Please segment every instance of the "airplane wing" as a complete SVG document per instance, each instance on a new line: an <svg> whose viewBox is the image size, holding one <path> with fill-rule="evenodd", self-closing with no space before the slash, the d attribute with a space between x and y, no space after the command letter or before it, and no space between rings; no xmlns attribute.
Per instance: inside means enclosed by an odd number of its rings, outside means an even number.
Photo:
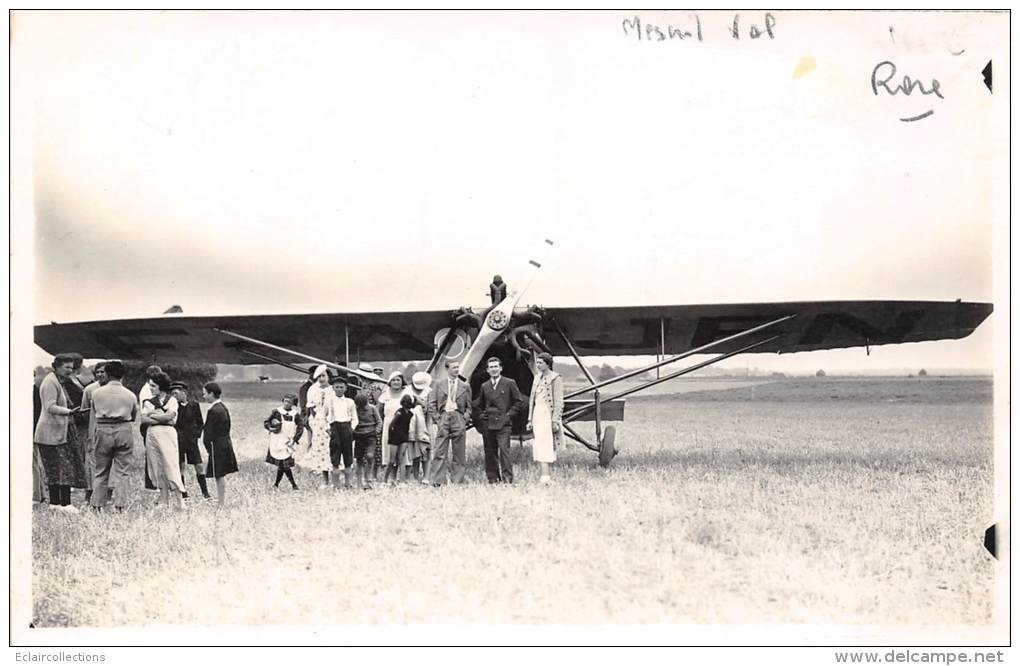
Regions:
<svg viewBox="0 0 1020 666"><path fill-rule="evenodd" d="M767 335L781 334L777 340L758 348L754 352L789 352L962 338L970 334L994 309L987 303L910 301L825 301L813 302L617 307L546 308L545 317L557 320L582 355L651 355L660 353L663 337L666 353L679 353L792 314L796 316L767 331ZM89 358L126 358L257 365L266 361L241 350L259 350L236 336L245 336L327 360L344 358L346 349L356 361L424 360L433 357L435 332L451 324L453 310L438 311L203 317L162 317L44 325L35 327L35 343L50 353L76 351ZM544 328L546 342L557 356L570 354L566 346L548 324ZM273 356L287 362L306 363L307 358L274 351ZM748 343L745 339L714 348L711 353L732 351Z"/></svg>
<svg viewBox="0 0 1020 666"><path fill-rule="evenodd" d="M348 349L352 361L381 361L429 359L434 351L433 338L437 330L451 324L451 310L434 311L333 314L223 316L219 317L167 317L98 321L35 326L35 343L51 354L71 350L90 358L150 359L167 362L187 361L232 364L261 364L267 362L242 351L248 349L269 353L281 360L294 363L308 363L307 358L276 351L268 352L222 332L227 331L330 361L344 358Z"/></svg>
<svg viewBox="0 0 1020 666"><path fill-rule="evenodd" d="M666 354L680 353L789 315L795 317L761 333L761 337L782 334L773 342L757 348L753 352L793 352L963 338L973 332L994 310L990 303L915 301L817 301L811 302L654 306L599 308L551 308L546 310L564 329L581 355L650 355L661 353L664 339ZM569 351L561 338L546 327L546 341L555 355L568 355ZM749 340L739 339L711 349L712 354L733 351L747 344Z"/></svg>

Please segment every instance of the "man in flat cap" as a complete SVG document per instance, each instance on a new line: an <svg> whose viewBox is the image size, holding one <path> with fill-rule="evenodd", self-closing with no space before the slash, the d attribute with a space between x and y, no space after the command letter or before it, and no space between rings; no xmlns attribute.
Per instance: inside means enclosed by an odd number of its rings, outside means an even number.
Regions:
<svg viewBox="0 0 1020 666"><path fill-rule="evenodd" d="M193 465L197 482L205 499L211 499L208 489L203 467L203 461L198 441L204 426L204 422L200 406L197 402L189 400L189 387L185 382L171 382L171 393L179 404L176 426L178 436L179 460L182 480L184 480L186 465ZM182 497L188 498L186 489Z"/></svg>

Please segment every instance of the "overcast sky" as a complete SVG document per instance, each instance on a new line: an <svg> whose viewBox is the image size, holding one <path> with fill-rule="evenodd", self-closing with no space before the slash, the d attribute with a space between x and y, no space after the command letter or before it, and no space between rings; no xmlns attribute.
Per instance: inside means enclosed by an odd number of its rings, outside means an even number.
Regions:
<svg viewBox="0 0 1020 666"><path fill-rule="evenodd" d="M763 12L741 14L739 41L730 36L733 14L700 13L702 42L694 15L680 12L530 14L266 13L18 13L12 31L17 132L30 132L33 205L34 249L32 322L151 316L176 303L189 314L439 309L483 303L494 271L513 284L544 237L557 246L524 301L554 306L856 299L995 300L995 239L1004 237L1007 220L998 207L1006 144L1007 75L998 74L994 96L983 85L980 71L991 58L1006 67L1008 16L988 14L776 14L772 37L749 38L750 23L764 28ZM992 367L991 321L966 341L855 351L750 359L752 366L801 367ZM938 79L942 96L872 94L871 69L885 59L917 80ZM647 23L692 31L692 37L657 42ZM644 40L623 20L640 16Z"/></svg>

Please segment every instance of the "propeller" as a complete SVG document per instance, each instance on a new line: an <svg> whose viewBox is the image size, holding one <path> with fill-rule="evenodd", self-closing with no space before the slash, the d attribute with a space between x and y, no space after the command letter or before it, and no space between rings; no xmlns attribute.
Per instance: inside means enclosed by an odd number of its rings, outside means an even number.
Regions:
<svg viewBox="0 0 1020 666"><path fill-rule="evenodd" d="M460 363L459 375L462 380L467 381L494 341L502 335L510 324L514 309L522 296L531 285L542 265L541 261L529 260L530 274L523 288L511 291L502 301L490 309L485 318L474 341ZM542 248L542 257L553 245L553 241L546 239Z"/></svg>

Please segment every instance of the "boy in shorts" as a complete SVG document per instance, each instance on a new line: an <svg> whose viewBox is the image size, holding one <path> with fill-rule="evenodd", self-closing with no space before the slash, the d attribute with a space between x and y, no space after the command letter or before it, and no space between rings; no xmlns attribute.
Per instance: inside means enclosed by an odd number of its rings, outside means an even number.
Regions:
<svg viewBox="0 0 1020 666"><path fill-rule="evenodd" d="M375 406L370 403L368 395L359 392L354 398L357 414L357 426L354 430L354 455L357 465L357 482L366 491L372 487L370 482L374 465L376 443L381 436L382 428L382 421Z"/></svg>
<svg viewBox="0 0 1020 666"><path fill-rule="evenodd" d="M171 387L171 394L178 401L179 405L177 420L175 425L178 436L179 462L182 480L184 480L186 465L193 465L197 481L204 499L211 499L204 474L203 461L198 441L204 426L204 422L200 406L196 401L189 401L188 384L181 382L172 382ZM182 497L188 499L188 494L185 490Z"/></svg>

